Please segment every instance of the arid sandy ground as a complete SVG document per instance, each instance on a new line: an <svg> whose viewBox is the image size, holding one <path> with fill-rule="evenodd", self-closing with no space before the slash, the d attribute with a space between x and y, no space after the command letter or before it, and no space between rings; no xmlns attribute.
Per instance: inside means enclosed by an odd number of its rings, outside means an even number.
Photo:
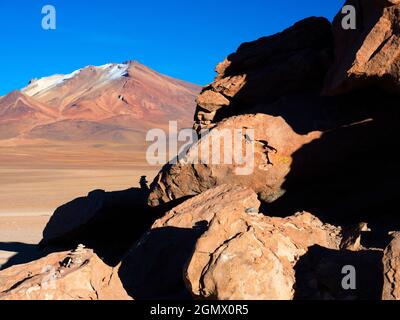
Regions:
<svg viewBox="0 0 400 320"><path fill-rule="evenodd" d="M120 146L114 146L110 148L94 147L90 148L84 147L66 151L57 146L46 147L40 146L17 147L0 147L0 265L6 263L8 259L18 253L28 254L35 249L31 244L36 244L40 241L43 229L51 215L57 207L78 197L85 196L92 190L101 189L108 191L122 190L139 186L138 182L141 176L145 175L150 183L158 171L160 167L149 167L145 162L143 152L129 150Z"/></svg>
<svg viewBox="0 0 400 320"><path fill-rule="evenodd" d="M41 240L42 231L51 216L0 216L0 268L9 261L12 257L17 258L17 254L22 254L26 257L30 256L34 257L36 253L35 245Z"/></svg>
<svg viewBox="0 0 400 320"><path fill-rule="evenodd" d="M95 169L91 168L83 169L66 168L60 169L42 169L4 168L0 168L0 216L43 215L51 215L58 206L80 196L85 196L90 191L97 189L102 189L109 191L122 190L137 186L141 175L145 175L150 179L156 174L155 170L139 168L123 169L113 168L101 169Z"/></svg>

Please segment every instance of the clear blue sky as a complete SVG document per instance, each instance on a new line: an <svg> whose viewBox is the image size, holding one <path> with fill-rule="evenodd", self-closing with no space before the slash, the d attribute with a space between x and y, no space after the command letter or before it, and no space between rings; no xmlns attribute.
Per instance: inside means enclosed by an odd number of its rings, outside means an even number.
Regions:
<svg viewBox="0 0 400 320"><path fill-rule="evenodd" d="M213 80L215 65L228 54L236 50L240 43L275 33L308 16L325 16L331 20L345 0L201 0L140 0L0 0L0 95L25 86L30 79L58 73L68 73L87 65L99 65L111 62L122 62L128 60L137 60L158 71L171 76L203 85ZM46 31L41 28L41 8L47 4L53 4L57 10L57 29L53 31Z"/></svg>

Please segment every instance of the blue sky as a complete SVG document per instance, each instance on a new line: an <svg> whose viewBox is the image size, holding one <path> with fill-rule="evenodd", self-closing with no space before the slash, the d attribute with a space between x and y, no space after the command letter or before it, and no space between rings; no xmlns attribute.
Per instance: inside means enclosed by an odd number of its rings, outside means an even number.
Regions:
<svg viewBox="0 0 400 320"><path fill-rule="evenodd" d="M139 1L133 0L0 0L0 95L25 86L29 80L58 73L68 73L87 65L99 65L111 62L122 62L128 60L136 60L164 74L203 85L212 81L215 65L228 54L235 51L240 43L278 32L303 18L310 16L325 16L331 20L344 1L340 0L287 0L283 1L261 0L170 0L166 1L156 0ZM57 30L46 31L41 28L41 8L47 4L54 5L57 11Z"/></svg>

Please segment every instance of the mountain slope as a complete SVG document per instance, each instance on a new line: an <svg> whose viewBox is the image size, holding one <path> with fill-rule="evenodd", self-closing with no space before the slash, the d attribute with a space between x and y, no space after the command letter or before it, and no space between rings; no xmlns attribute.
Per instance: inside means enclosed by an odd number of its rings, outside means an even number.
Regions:
<svg viewBox="0 0 400 320"><path fill-rule="evenodd" d="M58 112L52 108L18 91L13 91L5 96L0 98L0 139L7 139L21 134L30 130L37 125L51 122L56 120L58 116Z"/></svg>
<svg viewBox="0 0 400 320"><path fill-rule="evenodd" d="M137 141L150 129L156 127L166 127L169 120L176 120L181 127L190 126L193 118L196 96L200 90L198 86L163 75L135 61L131 61L121 64L109 64L102 66L89 66L78 70L66 75L55 75L39 79L31 80L28 86L19 91L14 91L0 99L0 140L14 138L26 140L39 139L65 141L108 141L124 143Z"/></svg>

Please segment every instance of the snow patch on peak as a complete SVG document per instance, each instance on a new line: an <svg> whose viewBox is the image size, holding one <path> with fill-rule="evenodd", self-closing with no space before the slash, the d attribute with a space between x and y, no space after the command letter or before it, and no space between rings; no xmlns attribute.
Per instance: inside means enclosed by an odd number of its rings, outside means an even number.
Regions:
<svg viewBox="0 0 400 320"><path fill-rule="evenodd" d="M111 64L100 65L102 66L94 67L100 70L107 70L107 69L112 67L114 64L113 64L109 63Z"/></svg>
<svg viewBox="0 0 400 320"><path fill-rule="evenodd" d="M31 97L49 90L53 88L67 80L72 78L79 74L81 70L79 69L69 74L63 75L55 75L38 79L37 79L30 81L29 85L21 90L23 93Z"/></svg>
<svg viewBox="0 0 400 320"><path fill-rule="evenodd" d="M127 64L108 64L101 66L97 67L98 69L103 71L104 72L103 77L104 80L114 80L123 77L127 76L128 74L129 65Z"/></svg>
<svg viewBox="0 0 400 320"><path fill-rule="evenodd" d="M55 75L38 79L31 80L29 84L24 88L20 91L31 97L35 96L40 95L62 84L66 81L73 78L83 71L83 72L89 68L97 73L98 73L98 77L93 84L97 86L113 80L128 76L129 63L123 64L107 64L100 66L86 67L82 69L77 70L69 74L61 75Z"/></svg>

